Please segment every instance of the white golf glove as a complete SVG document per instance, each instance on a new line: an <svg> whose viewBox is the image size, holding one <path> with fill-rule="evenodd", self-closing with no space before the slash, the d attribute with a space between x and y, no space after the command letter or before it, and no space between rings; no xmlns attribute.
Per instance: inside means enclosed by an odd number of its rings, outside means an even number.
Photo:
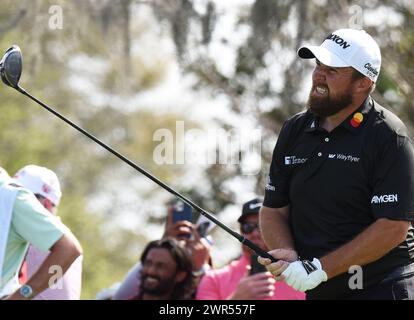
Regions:
<svg viewBox="0 0 414 320"><path fill-rule="evenodd" d="M327 281L327 276L326 272L322 270L321 262L318 259L314 258L312 262L317 268L316 270L308 274L300 260L290 263L288 267L282 274L286 283L295 289L302 292L312 289L319 285L322 282Z"/></svg>

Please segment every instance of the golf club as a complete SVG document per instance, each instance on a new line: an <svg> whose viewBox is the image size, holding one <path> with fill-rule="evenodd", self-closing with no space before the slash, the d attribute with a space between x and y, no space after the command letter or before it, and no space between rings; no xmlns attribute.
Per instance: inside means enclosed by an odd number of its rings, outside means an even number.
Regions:
<svg viewBox="0 0 414 320"><path fill-rule="evenodd" d="M219 221L206 211L189 199L185 197L157 178L118 152L107 145L91 134L51 108L30 94L18 85L22 71L22 56L20 48L13 44L5 53L0 62L0 72L2 81L7 85L15 89L37 103L86 136L91 139L139 172L192 207L207 218L233 236L243 244L247 246L255 252L259 256L270 259L273 263L278 260L247 239L243 236L234 231ZM309 273L317 269L310 261L303 260L303 264L308 273Z"/></svg>

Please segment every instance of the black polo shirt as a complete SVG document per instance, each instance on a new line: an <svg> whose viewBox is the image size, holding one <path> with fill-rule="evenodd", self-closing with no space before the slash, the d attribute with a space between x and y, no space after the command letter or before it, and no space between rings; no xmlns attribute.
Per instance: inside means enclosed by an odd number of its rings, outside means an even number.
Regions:
<svg viewBox="0 0 414 320"><path fill-rule="evenodd" d="M388 218L394 220L414 221L414 151L405 126L394 114L380 106L369 96L358 110L353 113L330 133L319 126L317 118L309 111L297 114L285 123L280 133L273 155L268 182L265 193L264 206L275 208L290 205L290 218L291 228L296 248L301 258L319 258L351 240L379 218ZM365 289L380 281L398 266L409 264L414 258L413 230L411 228L406 240L382 258L362 268ZM348 280L353 274L346 273L326 281L306 294L311 298L344 298L355 292L348 288Z"/></svg>

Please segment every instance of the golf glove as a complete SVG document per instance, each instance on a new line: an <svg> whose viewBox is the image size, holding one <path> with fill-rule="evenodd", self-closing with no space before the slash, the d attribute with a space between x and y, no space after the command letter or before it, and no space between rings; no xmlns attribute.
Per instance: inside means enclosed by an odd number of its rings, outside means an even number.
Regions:
<svg viewBox="0 0 414 320"><path fill-rule="evenodd" d="M316 287L322 282L327 281L327 276L326 272L322 270L322 267L320 261L314 257L312 264L316 266L316 270L309 273L309 275L300 260L290 263L288 267L282 274L286 283L295 289L299 291L304 292L312 289Z"/></svg>

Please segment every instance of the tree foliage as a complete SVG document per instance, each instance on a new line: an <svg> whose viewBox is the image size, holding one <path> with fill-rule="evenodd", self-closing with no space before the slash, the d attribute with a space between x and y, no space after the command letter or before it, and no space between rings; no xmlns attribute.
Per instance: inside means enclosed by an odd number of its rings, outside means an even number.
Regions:
<svg viewBox="0 0 414 320"><path fill-rule="evenodd" d="M169 1L169 7L167 12L161 1L154 1L156 16L169 22L183 71L196 74L198 80L196 88L200 90L209 90L213 95L222 94L226 96L233 111L241 115L255 113L261 126L265 129L263 139L275 139L275 135L279 130L284 120L303 109L305 101L303 94L311 67L294 56L297 49L304 43L320 44L326 35L334 30L349 27L367 30L380 44L383 59L380 77L374 97L382 104L390 108L405 121L412 133L414 108L412 104L414 76L413 67L413 19L414 7L411 1L383 1L375 0L358 2L348 1L255 0L251 5L249 1L235 8L239 12L233 34L237 37L237 30L248 30L246 38L235 46L231 38L220 36L220 20L226 13L217 8L218 1L204 1L204 10L197 10L199 2L186 0ZM226 44L238 52L231 72L219 70L220 56L208 55L209 49L214 45L214 41ZM228 178L227 168L218 168L214 165L210 170L223 177L222 182L214 183L214 190L223 190L222 185ZM262 193L264 182L268 167L264 165L262 174L258 180L256 192ZM265 165L270 162L271 148L264 149L262 155ZM191 13L184 19L171 13L179 11ZM208 20L208 32L199 32L197 37L194 31L201 30ZM188 29L192 25L193 33L179 31ZM217 119L225 124L226 119ZM213 198L222 198L218 193ZM232 201L235 197L229 196L228 200Z"/></svg>
<svg viewBox="0 0 414 320"><path fill-rule="evenodd" d="M180 185L180 190L210 211L218 213L237 201L238 192L230 182L240 178L252 193L262 194L272 149L282 122L304 107L312 66L295 57L296 50L303 43L319 44L327 33L343 27L362 27L371 33L380 43L383 59L381 74L374 96L380 103L393 109L406 123L412 133L414 121L413 94L414 72L414 8L412 1L370 0L360 2L316 0L311 1L289 0L224 1L168 0L75 0L71 1L23 0L19 1L5 0L0 3L0 42L2 50L14 43L21 46L24 57L24 67L21 83L24 88L116 149L169 183ZM165 215L141 204L151 202L161 206L168 195L124 164L32 102L3 85L0 124L0 164L12 173L28 163L40 164L55 170L61 180L64 196L59 212L63 219L80 239L85 251L83 298L93 298L98 291L121 279L150 237L157 237L149 226L162 224ZM193 174L186 165L157 165L152 158L156 144L152 134L161 127L174 132L177 120L186 120L186 125L193 127L211 125L190 120L192 114L197 113L198 100L191 102L185 113L178 111L173 101L161 112L150 102L138 102L141 93L149 92L163 82L170 66L177 62L182 78L191 77L193 94L210 98L211 102L224 101L231 114L241 121L249 117L262 130L261 170L258 174L243 177L240 166L213 164L204 169L202 181L186 182ZM120 225L119 221L127 217L134 212L141 226L139 230ZM217 127L231 130L235 124L228 119L217 116L213 120ZM55 28L51 21L56 13L53 8L62 10L62 28ZM167 55L161 44L165 41L174 45L175 55Z"/></svg>

